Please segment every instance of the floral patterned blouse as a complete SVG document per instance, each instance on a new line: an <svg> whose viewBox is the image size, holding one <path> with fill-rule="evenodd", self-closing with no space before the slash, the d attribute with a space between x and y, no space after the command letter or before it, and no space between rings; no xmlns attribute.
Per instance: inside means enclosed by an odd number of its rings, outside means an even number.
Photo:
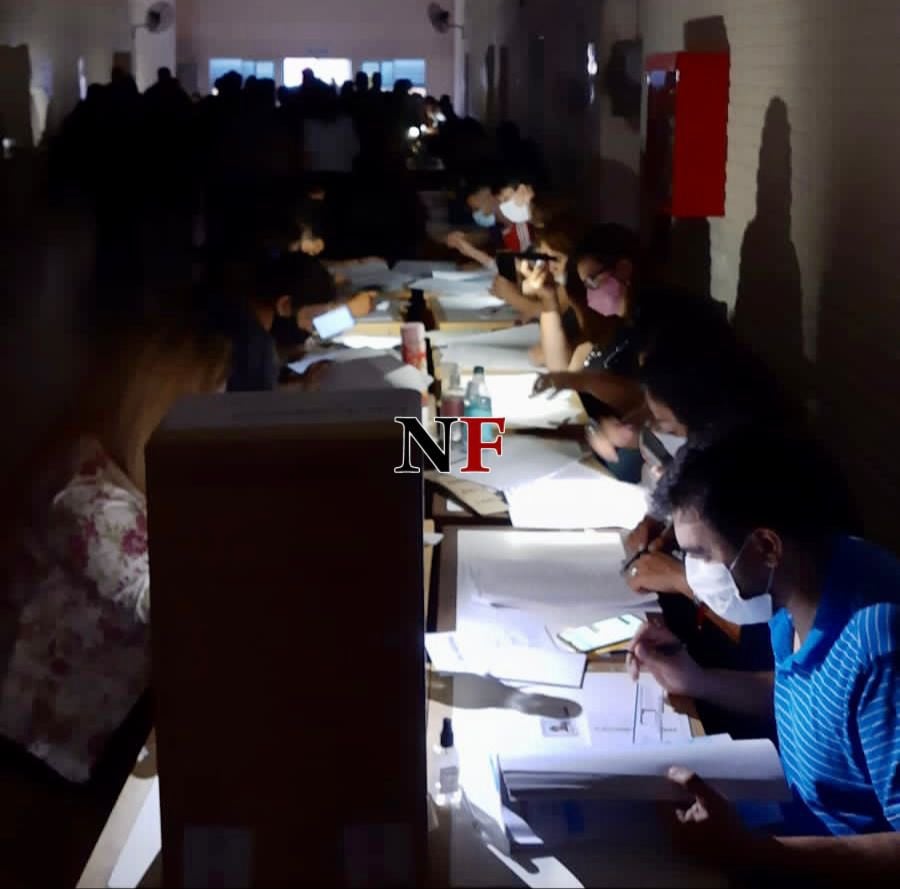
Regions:
<svg viewBox="0 0 900 889"><path fill-rule="evenodd" d="M64 468L57 467L57 484L47 479L46 495L36 507L24 539L13 591L13 606L19 617L11 657L0 694L0 733L18 743L70 781L85 782L111 735L122 723L149 683L149 580L145 498L95 440L80 441Z"/></svg>

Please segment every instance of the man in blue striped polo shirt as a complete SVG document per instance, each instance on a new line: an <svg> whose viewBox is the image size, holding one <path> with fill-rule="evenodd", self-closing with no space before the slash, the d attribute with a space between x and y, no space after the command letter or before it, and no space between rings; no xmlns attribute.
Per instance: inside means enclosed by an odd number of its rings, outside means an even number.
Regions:
<svg viewBox="0 0 900 889"><path fill-rule="evenodd" d="M687 578L694 593L727 619L743 624L769 621L775 661L775 674L703 670L683 651L666 655L673 637L665 628L645 626L632 645L636 669L648 669L669 692L691 695L749 715L775 714L782 764L795 800L775 838L748 832L727 802L697 776L674 767L670 776L694 796L693 806L678 813L676 832L696 853L714 857L726 865L844 881L849 878L867 883L898 878L900 868L900 560L862 540L841 535L840 483L808 441L779 435L747 434L725 440L687 458L668 494L678 540L685 553Z"/></svg>

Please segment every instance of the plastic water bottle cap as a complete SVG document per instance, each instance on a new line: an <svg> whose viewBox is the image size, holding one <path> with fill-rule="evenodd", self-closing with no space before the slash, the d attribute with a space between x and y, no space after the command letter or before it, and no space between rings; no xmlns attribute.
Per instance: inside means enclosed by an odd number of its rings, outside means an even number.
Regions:
<svg viewBox="0 0 900 889"><path fill-rule="evenodd" d="M445 749L448 749L454 746L454 737L452 727L452 723L450 718L444 718L443 720L440 738L440 746Z"/></svg>

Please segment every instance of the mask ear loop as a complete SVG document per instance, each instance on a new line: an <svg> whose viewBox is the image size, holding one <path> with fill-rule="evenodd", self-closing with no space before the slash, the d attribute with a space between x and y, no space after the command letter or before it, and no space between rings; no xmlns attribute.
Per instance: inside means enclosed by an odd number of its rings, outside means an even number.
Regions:
<svg viewBox="0 0 900 889"><path fill-rule="evenodd" d="M750 535L748 534L738 551L736 555L728 567L729 571L733 571L741 556L744 551L749 540Z"/></svg>
<svg viewBox="0 0 900 889"><path fill-rule="evenodd" d="M774 580L774 573L776 569L776 565L774 564L770 567L770 571L767 586L765 591L765 595L770 595L772 588Z"/></svg>

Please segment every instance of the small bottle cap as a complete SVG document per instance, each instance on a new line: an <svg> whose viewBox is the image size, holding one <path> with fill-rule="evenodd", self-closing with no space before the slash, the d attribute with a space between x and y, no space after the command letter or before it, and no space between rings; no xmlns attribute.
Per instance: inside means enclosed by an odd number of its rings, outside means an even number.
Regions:
<svg viewBox="0 0 900 889"><path fill-rule="evenodd" d="M483 366L475 366L474 369L474 375L480 375L484 376L485 372L485 370Z"/></svg>
<svg viewBox="0 0 900 889"><path fill-rule="evenodd" d="M445 749L448 749L454 746L454 739L451 720L450 718L444 718L443 720L440 738L440 746Z"/></svg>

